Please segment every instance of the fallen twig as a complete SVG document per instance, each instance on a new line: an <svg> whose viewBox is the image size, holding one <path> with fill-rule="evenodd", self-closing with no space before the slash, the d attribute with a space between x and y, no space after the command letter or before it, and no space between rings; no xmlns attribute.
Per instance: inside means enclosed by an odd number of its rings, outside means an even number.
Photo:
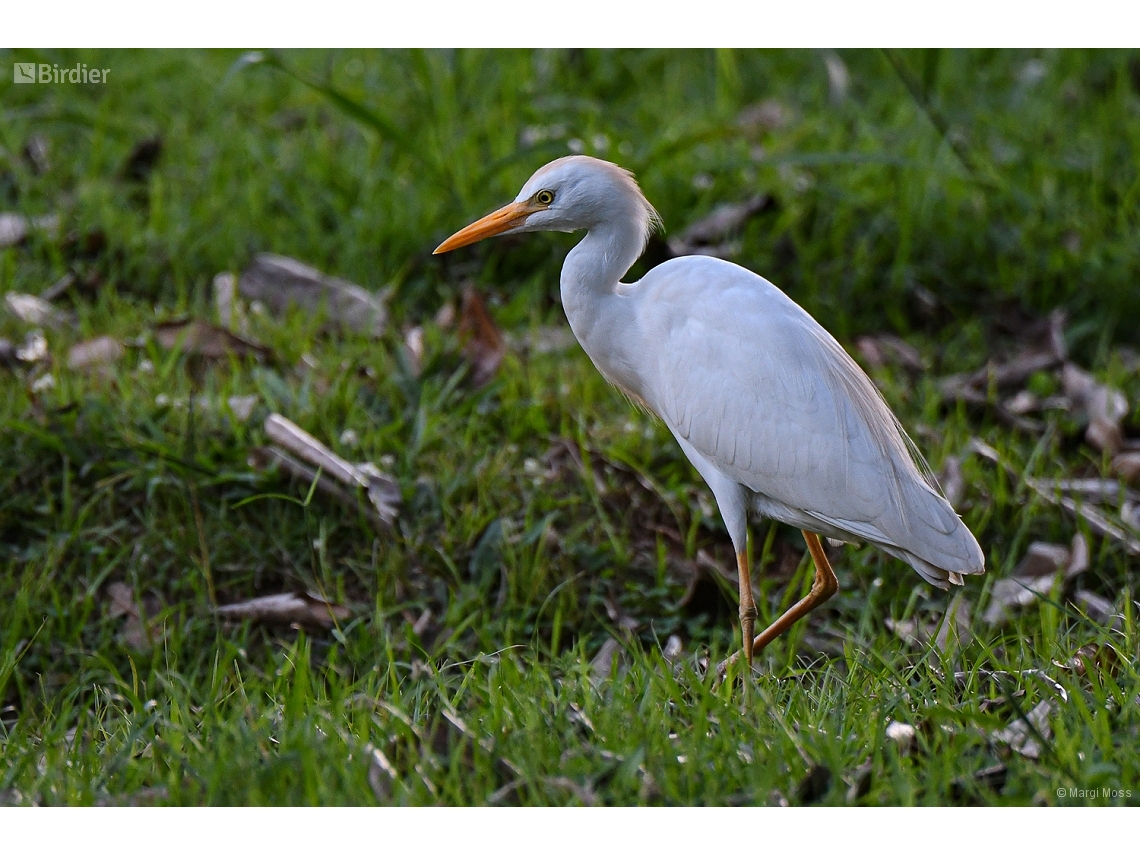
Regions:
<svg viewBox="0 0 1140 855"><path fill-rule="evenodd" d="M383 473L371 462L356 464L346 461L311 435L283 416L273 413L266 418L265 427L269 439L281 449L264 449L266 453L294 475L312 480L316 477L318 471L348 487L365 491L380 521L388 526L396 519L401 496L399 485L393 478ZM338 499L344 499L344 492L321 485L318 480L318 488ZM349 503L355 503L355 497L350 494Z"/></svg>
<svg viewBox="0 0 1140 855"><path fill-rule="evenodd" d="M1002 466L1015 481L1024 483L1037 495L1050 504L1060 507L1085 520L1093 531L1117 541L1131 554L1140 556L1140 540L1130 534L1099 511L1068 496L1060 495L1043 488L1036 483L1036 479L1029 478L1020 473L1004 460L997 450L977 438L971 440L970 447L983 458Z"/></svg>
<svg viewBox="0 0 1140 855"><path fill-rule="evenodd" d="M216 614L220 617L239 621L243 620L279 624L302 624L329 628L351 616L351 610L344 605L331 603L318 596L307 593L279 593L221 606L216 609Z"/></svg>

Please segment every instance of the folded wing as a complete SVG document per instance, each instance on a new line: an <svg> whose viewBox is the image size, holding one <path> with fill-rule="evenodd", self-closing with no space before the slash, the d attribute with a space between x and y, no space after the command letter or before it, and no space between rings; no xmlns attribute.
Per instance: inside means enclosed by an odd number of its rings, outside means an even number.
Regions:
<svg viewBox="0 0 1140 855"><path fill-rule="evenodd" d="M757 494L757 506L780 519L780 509L788 509L788 521L818 520L821 533L842 532L877 544L910 563L932 582L958 581L956 574L982 573L985 561L975 539L916 463L917 454L872 382L828 332L776 287L742 267L712 259L685 258L656 267L638 286L640 334L661 343L659 362L646 376L645 400L683 438L720 471Z"/></svg>

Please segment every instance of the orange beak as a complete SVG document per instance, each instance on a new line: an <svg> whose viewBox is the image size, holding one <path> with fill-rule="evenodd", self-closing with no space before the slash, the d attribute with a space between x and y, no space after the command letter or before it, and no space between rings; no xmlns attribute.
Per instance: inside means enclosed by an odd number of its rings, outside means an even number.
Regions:
<svg viewBox="0 0 1140 855"><path fill-rule="evenodd" d="M460 230L442 243L434 250L433 255L444 253L502 233L522 224L528 216L539 209L526 202L512 202Z"/></svg>

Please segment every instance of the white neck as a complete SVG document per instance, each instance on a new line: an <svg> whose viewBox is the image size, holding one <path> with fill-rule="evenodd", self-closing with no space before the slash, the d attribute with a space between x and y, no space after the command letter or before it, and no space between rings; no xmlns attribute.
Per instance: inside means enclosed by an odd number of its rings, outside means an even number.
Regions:
<svg viewBox="0 0 1140 855"><path fill-rule="evenodd" d="M635 218L613 217L590 228L585 238L570 251L563 265L561 276L561 297L565 313L575 336L604 376L627 392L637 394L640 386L632 360L626 356L636 347L637 330L633 327L632 294L618 294L619 281L640 255L643 247L644 228Z"/></svg>

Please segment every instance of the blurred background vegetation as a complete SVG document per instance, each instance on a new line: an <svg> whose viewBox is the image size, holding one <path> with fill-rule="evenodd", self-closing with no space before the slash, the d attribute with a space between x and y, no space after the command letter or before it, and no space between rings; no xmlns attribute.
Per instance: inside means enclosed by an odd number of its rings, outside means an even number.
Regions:
<svg viewBox="0 0 1140 855"><path fill-rule="evenodd" d="M236 70L237 53L15 52L12 60L112 68L109 85L15 85L4 79L4 204L30 212L56 210L64 191L68 225L103 228L112 243L106 271L140 295L193 300L218 270L243 268L251 253L272 248L374 288L395 284L396 312L432 311L455 285L445 266L426 262L429 249L456 226L512 195L536 166L572 150L612 159L635 171L672 235L719 203L766 192L776 203L744 233L738 260L777 282L842 338L867 329L944 327L957 319L1015 308L1041 313L1060 305L1104 327L1140 309L1137 247L1140 59L1122 51L923 51L436 51L288 52L278 56L293 75L265 65ZM551 299L567 238L487 246L480 278L509 297L523 289L531 305ZM142 195L116 179L132 146L156 135L163 139L162 161ZM49 134L55 149L51 174L36 178L17 155L32 127ZM59 272L64 260L48 255L39 266L19 266L8 257L3 275L12 288ZM1136 340L1134 324L1113 334Z"/></svg>

